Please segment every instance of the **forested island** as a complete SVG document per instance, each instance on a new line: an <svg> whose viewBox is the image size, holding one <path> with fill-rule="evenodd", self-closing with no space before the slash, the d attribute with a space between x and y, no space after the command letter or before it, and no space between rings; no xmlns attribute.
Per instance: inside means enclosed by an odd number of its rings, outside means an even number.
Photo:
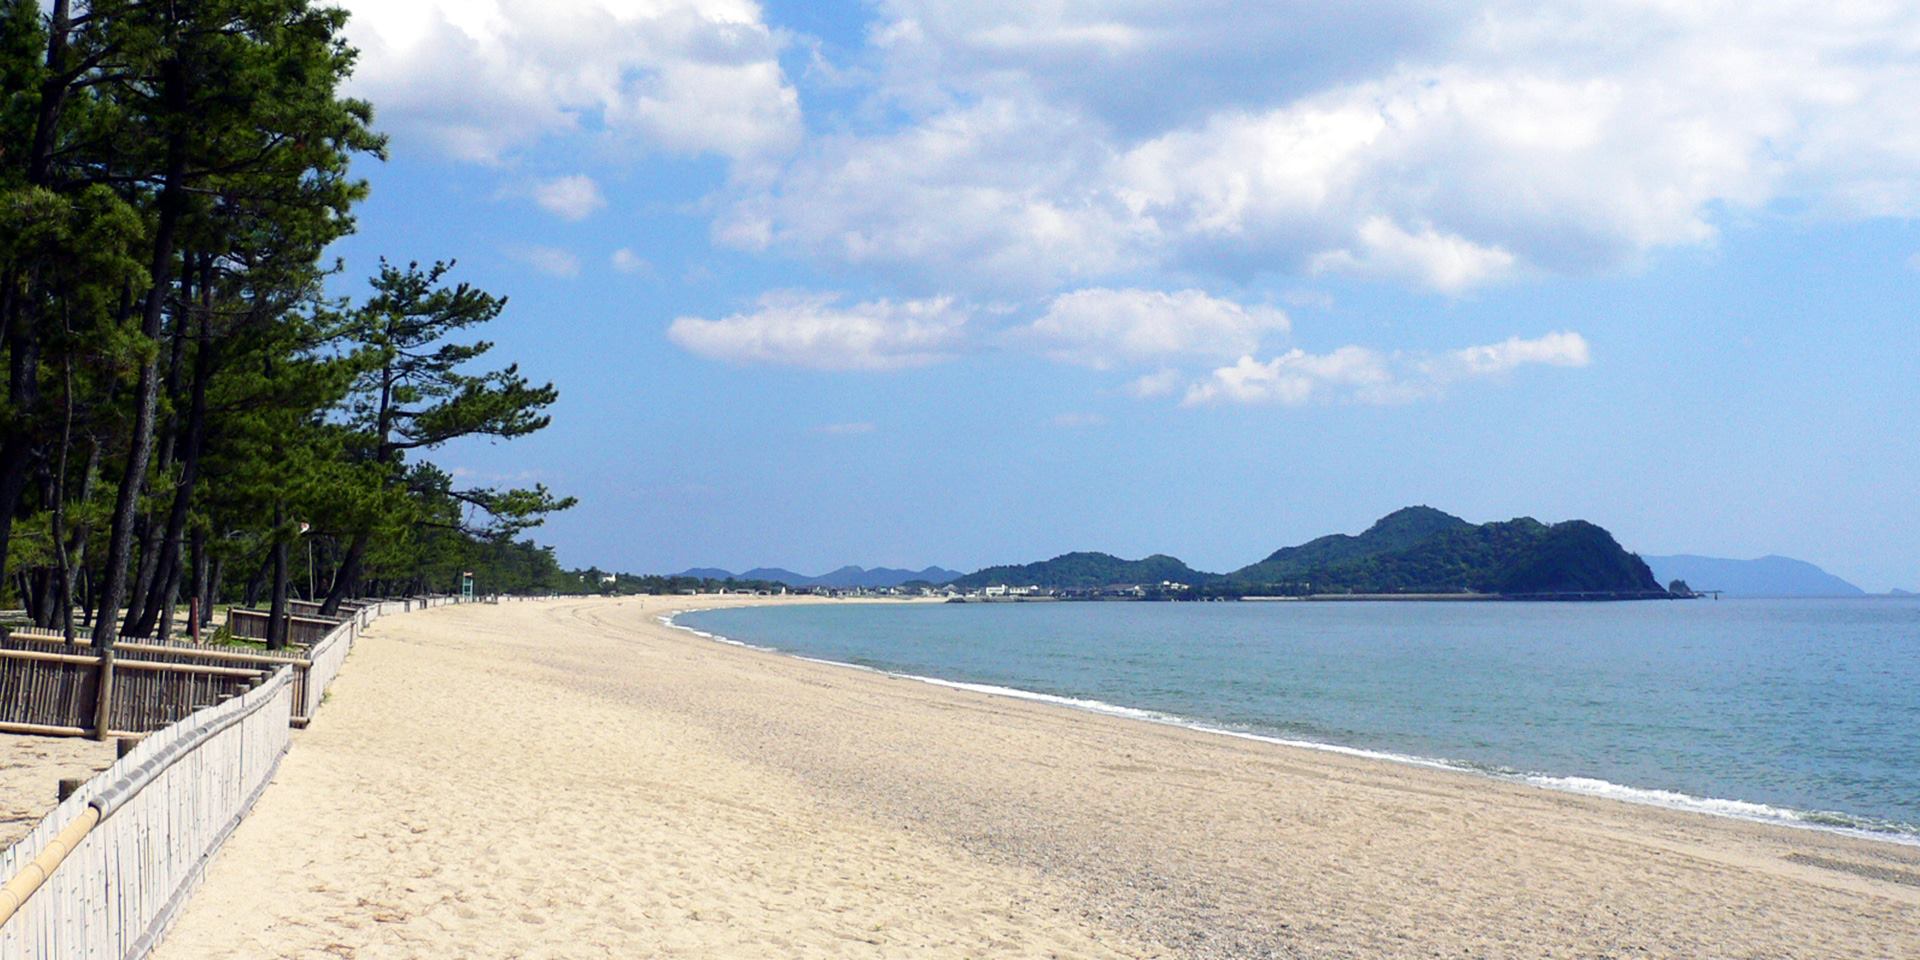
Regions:
<svg viewBox="0 0 1920 960"><path fill-rule="evenodd" d="M949 586L962 592L996 587L1029 588L1091 597L1125 585L1132 595L1198 599L1250 597L1427 596L1506 598L1652 599L1673 597L1638 556L1625 550L1606 529L1579 519L1549 525L1528 517L1477 525L1428 506L1413 506L1386 515L1359 535L1334 534L1278 550L1260 561L1222 575L1198 571L1172 556L1158 554L1139 560L1126 560L1103 553L1077 552L1026 565L990 567L956 579Z"/></svg>

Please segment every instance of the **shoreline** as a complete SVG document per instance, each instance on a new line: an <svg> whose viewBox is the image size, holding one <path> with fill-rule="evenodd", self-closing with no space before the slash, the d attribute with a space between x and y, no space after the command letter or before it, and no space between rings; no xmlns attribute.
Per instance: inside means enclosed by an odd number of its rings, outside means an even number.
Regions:
<svg viewBox="0 0 1920 960"><path fill-rule="evenodd" d="M1801 809L1729 797L1698 796L1669 790L1618 783L1599 778L1495 768L1467 762L1228 728L1211 721L1101 700L914 673L812 656L777 647L755 644L676 622L678 617L710 611L713 607L696 607L655 618L664 625L707 640L803 661L1010 699L1045 704L1100 715L1185 729L1205 734L1461 774L1548 791L1700 815L1823 833L1920 849L1920 830L1880 829L1856 824L1872 820L1842 811ZM889 600L852 600L843 602L885 603Z"/></svg>
<svg viewBox="0 0 1920 960"><path fill-rule="evenodd" d="M448 608L382 622L358 643L324 713L299 738L253 816L235 832L157 957L660 956L1193 958L1285 956L1594 955L1877 958L1920 955L1920 852L1896 844L1603 800L1434 769L1259 742L916 681L701 639L654 619L715 598L653 598Z"/></svg>

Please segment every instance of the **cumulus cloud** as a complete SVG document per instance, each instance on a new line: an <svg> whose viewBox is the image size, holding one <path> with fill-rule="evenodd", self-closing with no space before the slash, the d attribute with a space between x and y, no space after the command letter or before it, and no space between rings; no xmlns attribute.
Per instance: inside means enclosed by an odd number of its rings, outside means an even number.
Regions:
<svg viewBox="0 0 1920 960"><path fill-rule="evenodd" d="M882 299L842 307L836 294L786 291L762 295L753 311L712 320L688 316L677 318L667 331L671 341L698 355L735 363L788 365L823 370L887 370L926 365L948 359L961 344L967 314L947 297L896 302Z"/></svg>
<svg viewBox="0 0 1920 960"><path fill-rule="evenodd" d="M977 0L883 0L874 42L885 66L879 82L888 98L913 103L996 95L1011 89L1035 90L1124 134L1159 129L1211 108L1284 99L1372 71L1434 46L1471 19L1471 12L1412 0L1383 0L1370 4L1276 3L1249 4L1238 0L1115 3L1093 0L1035 3L981 2Z"/></svg>
<svg viewBox="0 0 1920 960"><path fill-rule="evenodd" d="M801 135L798 96L779 69L777 38L752 0L491 0L341 0L351 14L346 36L362 52L350 89L379 106L381 128L424 137L458 158L488 163L546 136L598 129L648 147L684 153L712 152L737 159L755 159L790 149Z"/></svg>
<svg viewBox="0 0 1920 960"><path fill-rule="evenodd" d="M1582 367L1591 362L1587 341L1575 332L1556 332L1534 339L1511 338L1501 343L1463 348L1436 356L1388 354L1360 346L1345 346L1326 354L1311 354L1297 348L1265 362L1244 355L1236 363L1216 369L1187 388L1182 404L1193 406L1222 403L1298 405L1338 401L1383 404L1401 403L1440 396L1450 384L1497 376L1527 365Z"/></svg>
<svg viewBox="0 0 1920 960"><path fill-rule="evenodd" d="M1142 399L1146 399L1170 394L1177 390L1183 378L1179 370L1170 368L1143 375L1129 382L1124 389L1131 396Z"/></svg>
<svg viewBox="0 0 1920 960"><path fill-rule="evenodd" d="M1452 380L1497 375L1524 365L1537 364L1572 367L1585 367L1590 361L1589 345L1583 337L1574 332L1556 332L1534 339L1510 338L1502 343L1470 347L1452 351L1428 365L1428 374L1437 379Z"/></svg>
<svg viewBox="0 0 1920 960"><path fill-rule="evenodd" d="M581 269L579 258L571 252L560 248L540 245L529 245L508 250L511 256L547 275L562 278L577 277Z"/></svg>
<svg viewBox="0 0 1920 960"><path fill-rule="evenodd" d="M1051 290L1059 282L1103 276L1141 264L1139 233L1152 231L1108 197L1086 189L1088 171L1099 167L1111 149L1083 119L1034 100L992 100L947 112L894 132L871 135L837 134L816 139L775 181L732 198L714 224L713 235L719 243L747 250L797 250L828 262L877 267L943 284L965 282L979 288L1031 292Z"/></svg>
<svg viewBox="0 0 1920 960"><path fill-rule="evenodd" d="M616 271L623 274L634 274L651 272L652 265L644 258L631 249L623 247L614 251L609 258L610 266Z"/></svg>
<svg viewBox="0 0 1920 960"><path fill-rule="evenodd" d="M1056 296L1037 320L1020 331L1023 338L1039 344L1053 359L1100 368L1133 363L1159 361L1182 355L1229 357L1254 352L1266 334L1288 330L1288 319L1282 311L1264 306L1246 306L1192 289L1170 292L1141 289L1088 288Z"/></svg>
<svg viewBox="0 0 1920 960"><path fill-rule="evenodd" d="M543 181L534 185L532 195L537 205L551 213L568 221L581 221L606 205L606 201L596 181L585 175L575 175Z"/></svg>
<svg viewBox="0 0 1920 960"><path fill-rule="evenodd" d="M1920 215L1920 8L1895 4L1578 2L1400 6L1273 4L1270 12L1169 2L1014 4L887 0L870 35L879 64L866 107L905 123L862 126L810 143L777 179L732 196L714 232L724 244L802 252L829 262L879 266L987 289L1053 290L1156 269L1240 277L1270 273L1355 275L1453 294L1520 275L1626 269L1665 248L1712 243L1727 216L1786 207L1845 218Z"/></svg>
<svg viewBox="0 0 1920 960"><path fill-rule="evenodd" d="M1309 354L1297 348L1264 363L1243 355L1235 364L1215 369L1207 379L1189 387L1183 402L1189 406L1225 401L1244 403L1274 402L1298 406L1338 388L1377 389L1392 382L1385 356L1364 347L1346 346L1324 355Z"/></svg>
<svg viewBox="0 0 1920 960"><path fill-rule="evenodd" d="M1373 217L1361 225L1358 231L1359 252L1345 248L1320 253L1311 259L1310 268L1313 273L1342 273L1407 280L1444 292L1454 293L1508 274L1516 259L1505 250L1477 245L1458 236L1442 235L1428 226L1417 233L1407 231L1385 217Z"/></svg>

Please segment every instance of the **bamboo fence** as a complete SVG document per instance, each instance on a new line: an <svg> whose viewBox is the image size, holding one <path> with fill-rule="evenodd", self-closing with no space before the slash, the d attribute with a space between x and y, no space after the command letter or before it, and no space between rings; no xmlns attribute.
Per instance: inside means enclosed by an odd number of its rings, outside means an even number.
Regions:
<svg viewBox="0 0 1920 960"><path fill-rule="evenodd" d="M0 854L0 960L63 957L139 960L150 952L200 879L215 852L263 792L290 742L290 729L313 714L362 628L380 615L461 602L460 598L436 597L377 602L352 611L309 649L286 661L262 654L132 642L116 649L112 664L117 676L245 677L238 695L203 689L190 695L211 703L147 735L107 770L81 785L17 843ZM36 664L31 696L9 674L0 673L0 707L16 702L50 710L64 707L63 720L89 716L98 679L78 676L100 668L100 657L67 648L56 638L15 634L0 646L0 671L17 664ZM158 715L145 701L175 694L114 681L115 700L141 716ZM29 732L77 732L85 722ZM175 679L175 687L187 690L192 682ZM180 662L195 657L224 663Z"/></svg>
<svg viewBox="0 0 1920 960"><path fill-rule="evenodd" d="M30 733L48 735L83 735L98 732L100 691L107 690L109 705L104 718L108 733L135 735L157 730L183 718L201 706L247 689L265 673L257 664L167 662L130 653L112 657L110 683L102 683L103 658L89 647L73 647L35 637L10 636L0 650L0 733Z"/></svg>
<svg viewBox="0 0 1920 960"><path fill-rule="evenodd" d="M0 854L0 877L10 878L0 896L0 960L65 957L141 959L150 951L200 879L212 855L261 794L289 745L293 671L283 667L250 692L206 708L145 738L105 772L82 785L23 839Z"/></svg>
<svg viewBox="0 0 1920 960"><path fill-rule="evenodd" d="M287 642L297 645L311 645L319 642L342 621L338 618L326 618L313 616L289 615L287 619ZM226 622L233 636L238 638L266 640L271 617L268 611L235 607L228 610Z"/></svg>
<svg viewBox="0 0 1920 960"><path fill-rule="evenodd" d="M303 727L310 721L361 630L379 615L454 602L456 597L373 602L349 611L346 620L321 620L330 628L309 644L297 644L279 652L214 648L171 639L126 641L116 645L108 727L111 733L139 734L162 728L202 705L235 692L266 672L285 666L292 668L293 725ZM89 646L67 646L58 634L19 628L0 638L0 732L71 735L96 733L101 657Z"/></svg>

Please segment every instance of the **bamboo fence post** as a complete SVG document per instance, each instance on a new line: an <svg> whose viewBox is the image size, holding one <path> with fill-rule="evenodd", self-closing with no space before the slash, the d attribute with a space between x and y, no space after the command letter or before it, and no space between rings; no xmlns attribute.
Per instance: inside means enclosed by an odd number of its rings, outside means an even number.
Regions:
<svg viewBox="0 0 1920 960"><path fill-rule="evenodd" d="M114 653L111 647L105 647L100 652L94 731L94 739L101 741L108 740L109 736L114 675Z"/></svg>

